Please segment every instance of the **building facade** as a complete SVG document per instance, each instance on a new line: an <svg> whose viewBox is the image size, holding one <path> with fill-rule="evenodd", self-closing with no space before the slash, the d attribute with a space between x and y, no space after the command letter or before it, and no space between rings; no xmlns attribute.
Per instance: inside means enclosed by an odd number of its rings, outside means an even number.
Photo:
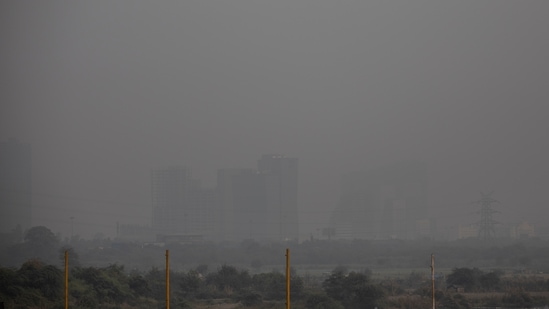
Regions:
<svg viewBox="0 0 549 309"><path fill-rule="evenodd" d="M215 189L203 188L198 180L193 178L190 169L183 167L172 167L153 170L151 174L152 186L152 229L156 235L164 236L169 235L186 235L195 239L212 240L220 242L239 242L246 239L252 239L260 241L298 241L298 159L277 155L264 155L257 161L257 168L226 168L217 170L217 184Z"/></svg>
<svg viewBox="0 0 549 309"><path fill-rule="evenodd" d="M252 239L262 241L298 241L297 183L298 179L298 159L277 155L264 155L258 160L257 169L247 168L231 168L218 170L217 179L218 210L219 218L218 234L221 241L240 241L246 239Z"/></svg>
<svg viewBox="0 0 549 309"><path fill-rule="evenodd" d="M271 229L274 229L274 235L279 235L275 238L282 241L298 241L299 237L298 218L298 158L289 158L282 155L263 155L258 161L257 165L258 171L264 178L264 182L266 194L266 208L269 209L272 225Z"/></svg>
<svg viewBox="0 0 549 309"><path fill-rule="evenodd" d="M214 216L216 205L216 199L215 190L202 187L200 181L192 178L191 170L185 167L169 167L151 171L152 191L152 228L155 234L160 235L194 235L199 238L210 239L214 233Z"/></svg>
<svg viewBox="0 0 549 309"><path fill-rule="evenodd" d="M359 239L414 239L420 237L429 237L426 233L425 221L430 223L427 204L427 173L424 165L417 162L407 162L364 172L357 172L346 175L342 179L340 199L332 218L336 233L336 238ZM429 228L435 225L429 223Z"/></svg>

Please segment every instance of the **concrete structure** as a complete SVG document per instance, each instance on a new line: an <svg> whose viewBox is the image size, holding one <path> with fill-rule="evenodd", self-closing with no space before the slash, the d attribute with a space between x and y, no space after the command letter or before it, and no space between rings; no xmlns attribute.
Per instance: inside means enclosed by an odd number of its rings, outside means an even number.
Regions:
<svg viewBox="0 0 549 309"><path fill-rule="evenodd" d="M19 226L19 230L23 231L31 227L32 211L32 184L31 161L31 145L20 143L14 139L9 141L0 143L0 233L10 233Z"/></svg>
<svg viewBox="0 0 549 309"><path fill-rule="evenodd" d="M257 170L245 168L219 169L217 176L217 192L219 209L217 222L220 222L217 233L220 241L240 241L246 239L254 239L262 241L298 241L297 187L298 175L298 159L285 157L280 155L264 155L258 161Z"/></svg>
<svg viewBox="0 0 549 309"><path fill-rule="evenodd" d="M257 172L253 169L241 168L229 168L225 169L219 169L217 173L217 183L218 209L216 221L220 223L217 227L218 241L237 241L248 238L254 238L258 236L257 230L260 226L263 220L259 210L259 205L263 205L262 197L264 193L262 192Z"/></svg>
<svg viewBox="0 0 549 309"><path fill-rule="evenodd" d="M214 215L216 208L216 197L214 189L202 188L200 181L192 178L192 174L190 169L183 167L169 167L160 169L153 170L151 174L152 186L152 228L155 234L172 235L185 235L189 234L200 235L205 239L212 238L214 231Z"/></svg>
<svg viewBox="0 0 549 309"><path fill-rule="evenodd" d="M284 241L298 241L299 236L298 219L298 158L288 158L282 155L263 155L258 162L258 170L265 178L265 183L267 195L266 198L266 206L271 214L272 221L276 230L278 227L278 233L275 230L275 235L278 234L278 239Z"/></svg>
<svg viewBox="0 0 549 309"><path fill-rule="evenodd" d="M427 201L427 173L424 165L417 162L409 162L364 172L357 172L346 175L342 179L340 200L333 214L333 224L336 230L335 238L370 239L414 239L420 237L429 237L426 233L425 223L429 217Z"/></svg>
<svg viewBox="0 0 549 309"><path fill-rule="evenodd" d="M261 241L298 241L298 213L297 209L298 191L298 159L277 155L264 155L257 161L257 169L249 168L233 168L219 169L217 173L217 187L213 189L202 188L199 181L193 178L190 169L183 167L171 167L153 170L151 174L152 186L152 231L163 239L188 239L181 235L192 236L192 240L213 240L221 242L239 242L246 239L253 239ZM121 238L128 236L121 233Z"/></svg>

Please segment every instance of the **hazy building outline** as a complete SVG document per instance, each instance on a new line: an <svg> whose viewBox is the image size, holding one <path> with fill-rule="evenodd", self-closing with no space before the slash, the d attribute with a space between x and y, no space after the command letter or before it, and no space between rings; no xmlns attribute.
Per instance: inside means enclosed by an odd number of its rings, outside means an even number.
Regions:
<svg viewBox="0 0 549 309"><path fill-rule="evenodd" d="M257 169L247 168L229 168L219 169L217 173L217 187L219 206L219 241L237 241L245 239L254 239L264 241L298 241L299 237L298 216L298 159L286 157L282 155L264 155L257 161Z"/></svg>
<svg viewBox="0 0 549 309"><path fill-rule="evenodd" d="M152 226L153 232L157 235L194 235L206 239L212 237L214 228L213 215L216 203L215 190L208 188L203 188L199 180L193 178L191 169L181 166L171 166L173 167L159 168L151 171Z"/></svg>
<svg viewBox="0 0 549 309"><path fill-rule="evenodd" d="M420 237L432 237L436 226L434 221L430 219L427 196L428 184L427 171L424 163L411 161L361 172L354 172L343 176L341 183L341 195L337 206L333 213L332 222L335 229L335 237L342 239L414 239Z"/></svg>

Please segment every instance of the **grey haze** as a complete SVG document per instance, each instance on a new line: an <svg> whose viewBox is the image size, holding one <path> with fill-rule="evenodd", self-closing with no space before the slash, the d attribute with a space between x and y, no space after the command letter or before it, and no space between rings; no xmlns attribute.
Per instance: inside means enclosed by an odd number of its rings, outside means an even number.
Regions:
<svg viewBox="0 0 549 309"><path fill-rule="evenodd" d="M300 233L304 238L327 224L337 202L342 175L411 159L426 162L429 172L429 204L440 228L477 221L475 206L469 203L491 189L500 202L498 222L527 220L539 227L546 226L549 179L548 115L549 91L549 2L543 1L188 1L3 1L0 5L0 141L15 138L32 146L33 182L33 225L43 224L64 235L70 233L70 216L74 216L75 232L88 238L99 232L113 237L116 222L148 224L151 216L150 169L160 166L186 165L207 185L213 186L218 168L253 166L262 153L279 153L299 158L299 205Z"/></svg>

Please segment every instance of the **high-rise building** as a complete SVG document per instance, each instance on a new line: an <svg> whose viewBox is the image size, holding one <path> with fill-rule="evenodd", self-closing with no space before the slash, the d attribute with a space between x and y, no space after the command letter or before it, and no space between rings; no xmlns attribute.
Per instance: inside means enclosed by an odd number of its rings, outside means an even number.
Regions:
<svg viewBox="0 0 549 309"><path fill-rule="evenodd" d="M263 241L298 241L298 235L297 192L298 162L297 158L288 158L278 155L263 155L259 161L257 169L243 168L222 169L218 170L217 185L218 207L218 233L220 241L240 241L244 239L253 239Z"/></svg>
<svg viewBox="0 0 549 309"><path fill-rule="evenodd" d="M218 241L235 241L250 238L256 235L253 230L253 225L254 205L257 206L260 202L258 196L262 195L258 191L257 174L255 170L248 168L226 168L217 170L217 185L218 209L216 221L220 223L217 226Z"/></svg>
<svg viewBox="0 0 549 309"><path fill-rule="evenodd" d="M258 171L266 177L265 183L267 195L266 206L270 211L275 230L279 229L274 235L278 234L278 240L289 241L298 241L299 236L298 223L298 158L288 158L282 155L263 155L258 161Z"/></svg>
<svg viewBox="0 0 549 309"><path fill-rule="evenodd" d="M23 230L31 227L32 197L31 156L31 149L30 145L21 143L13 139L6 142L0 143L0 233L8 233L18 227Z"/></svg>
<svg viewBox="0 0 549 309"><path fill-rule="evenodd" d="M364 239L407 239L427 236L421 223L429 219L427 200L427 173L424 165L417 162L407 162L396 165L363 172L356 172L344 176L342 181L340 201L333 214L333 223L336 229L336 237ZM344 235L339 235L339 231L345 231Z"/></svg>
<svg viewBox="0 0 549 309"><path fill-rule="evenodd" d="M190 169L183 167L170 167L153 170L151 174L152 186L152 229L156 234L173 235L195 235L194 239L200 238L207 239L213 236L214 228L214 215L216 203L215 189L202 188L200 181L192 178L192 174Z"/></svg>

